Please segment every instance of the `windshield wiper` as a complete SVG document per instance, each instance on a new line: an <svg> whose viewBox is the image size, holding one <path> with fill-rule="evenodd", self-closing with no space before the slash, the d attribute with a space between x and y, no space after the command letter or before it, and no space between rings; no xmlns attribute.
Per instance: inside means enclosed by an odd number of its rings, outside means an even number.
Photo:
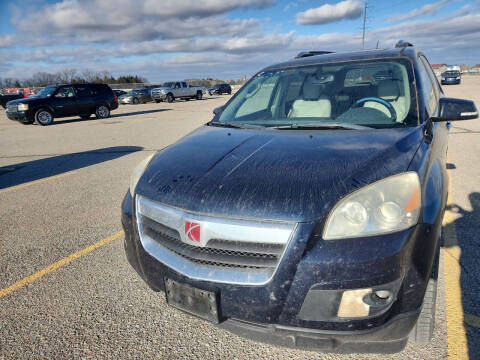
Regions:
<svg viewBox="0 0 480 360"><path fill-rule="evenodd" d="M246 124L240 124L224 122L214 122L212 121L206 124L209 126L214 126L230 128L247 129L253 129L266 128L263 126L254 125Z"/></svg>
<svg viewBox="0 0 480 360"><path fill-rule="evenodd" d="M305 124L297 124L274 126L269 128L281 130L300 129L310 129L314 130L331 129L336 129L359 130L364 130L371 129L371 127L353 124L339 123L309 123Z"/></svg>

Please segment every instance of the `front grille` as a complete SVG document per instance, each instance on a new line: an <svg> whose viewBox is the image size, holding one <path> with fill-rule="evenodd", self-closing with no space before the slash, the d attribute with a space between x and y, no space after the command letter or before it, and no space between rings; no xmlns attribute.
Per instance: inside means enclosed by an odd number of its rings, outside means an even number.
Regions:
<svg viewBox="0 0 480 360"><path fill-rule="evenodd" d="M17 112L17 105L15 104L10 104L12 105L7 105L7 109L5 109L9 112Z"/></svg>
<svg viewBox="0 0 480 360"><path fill-rule="evenodd" d="M193 279L245 285L264 284L270 280L278 267L295 227L295 223L273 223L230 219L196 215L152 201L141 196L136 197L136 211L140 240L146 252L163 264L180 273ZM198 227L200 234L195 242L188 238L185 229L186 223L194 223Z"/></svg>
<svg viewBox="0 0 480 360"><path fill-rule="evenodd" d="M174 230L147 218L143 218L143 225L144 233L149 236L162 246L182 257L195 263L213 266L236 268L269 269L275 269L285 246L277 244L270 245L266 244L249 243L233 241L226 241L219 239L213 239L209 241L205 247L201 247L184 243L181 239L178 231Z"/></svg>

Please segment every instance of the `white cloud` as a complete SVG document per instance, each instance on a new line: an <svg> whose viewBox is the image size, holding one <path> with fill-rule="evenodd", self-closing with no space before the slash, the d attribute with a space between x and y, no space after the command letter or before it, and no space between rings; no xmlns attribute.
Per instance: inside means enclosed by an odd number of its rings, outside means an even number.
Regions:
<svg viewBox="0 0 480 360"><path fill-rule="evenodd" d="M298 13L296 19L298 24L304 25L323 24L340 21L346 19L357 19L362 15L364 3L356 0L345 0L334 5L328 4L323 5L317 8L312 8L302 12Z"/></svg>
<svg viewBox="0 0 480 360"><path fill-rule="evenodd" d="M450 0L443 0L435 3L427 4L420 8L415 9L405 14L395 15L388 18L388 21L394 22L395 21L401 21L408 20L420 17L426 15L432 15L447 4Z"/></svg>

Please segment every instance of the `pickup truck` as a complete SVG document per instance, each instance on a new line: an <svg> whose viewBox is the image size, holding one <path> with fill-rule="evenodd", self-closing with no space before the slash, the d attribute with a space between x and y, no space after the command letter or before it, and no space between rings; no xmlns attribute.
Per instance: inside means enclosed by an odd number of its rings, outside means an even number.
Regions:
<svg viewBox="0 0 480 360"><path fill-rule="evenodd" d="M189 85L185 82L165 82L162 87L154 88L151 92L151 96L154 101L158 103L165 100L170 103L175 101L175 99L180 98L187 100L194 99L201 100L205 91L206 91L204 87L194 87Z"/></svg>
<svg viewBox="0 0 480 360"><path fill-rule="evenodd" d="M0 105L4 108L6 108L6 104L10 101L23 98L25 97L24 93L20 92L15 94L10 94L0 95Z"/></svg>

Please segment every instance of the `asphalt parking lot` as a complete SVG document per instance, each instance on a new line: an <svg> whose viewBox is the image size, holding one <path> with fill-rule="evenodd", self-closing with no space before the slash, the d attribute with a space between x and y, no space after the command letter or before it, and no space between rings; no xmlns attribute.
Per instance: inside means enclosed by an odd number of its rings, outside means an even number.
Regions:
<svg viewBox="0 0 480 360"><path fill-rule="evenodd" d="M109 119L84 121L77 118L60 119L50 126L24 125L8 120L2 108L0 116L0 359L21 358L123 358L328 359L420 359L464 358L480 359L480 281L478 275L480 267L480 182L480 122L476 120L454 123L451 130L448 166L452 183L448 209L445 218L444 245L442 253L435 336L428 346L408 346L402 353L391 355L346 355L320 354L273 347L243 339L170 308L162 295L151 291L128 264L124 254L120 220L120 203L129 185L130 174L137 163L155 151L161 149L212 118L212 109L225 103L229 96L215 96L199 101L120 106ZM480 109L480 77L464 77L461 85L443 87L448 96L473 99Z"/></svg>

